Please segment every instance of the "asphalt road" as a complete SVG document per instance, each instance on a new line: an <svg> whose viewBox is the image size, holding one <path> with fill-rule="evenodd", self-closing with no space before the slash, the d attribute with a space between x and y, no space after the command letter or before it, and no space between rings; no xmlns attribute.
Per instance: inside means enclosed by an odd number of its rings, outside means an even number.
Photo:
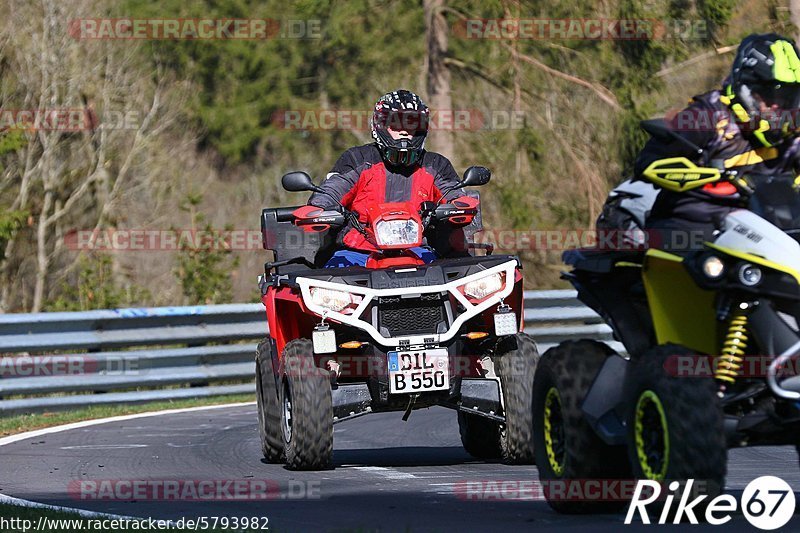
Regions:
<svg viewBox="0 0 800 533"><path fill-rule="evenodd" d="M255 406L240 406L102 424L21 441L0 448L0 493L33 501L116 514L177 520L184 517L268 517L271 531L488 531L553 530L626 531L667 530L673 528L623 523L624 515L564 516L555 513L529 489L538 477L534 466L513 466L472 460L461 447L454 412L439 408L414 412L408 422L402 422L399 413L369 415L335 426L334 469L322 472L294 472L262 462L257 432ZM151 497L123 501L102 490L104 486L118 490L131 480L149 480L159 488L177 480L182 491L203 481L214 481L225 498L236 492L225 488L224 482L231 481L251 487L266 483L270 500L156 501ZM749 481L762 475L778 475L795 488L800 488L800 470L795 449L783 447L731 451L727 491L738 497ZM690 530L754 530L741 515L723 527L695 526ZM503 499L514 492L496 492L501 480L516 481L525 499ZM800 518L795 516L784 530L800 531ZM79 499L82 489L89 499Z"/></svg>

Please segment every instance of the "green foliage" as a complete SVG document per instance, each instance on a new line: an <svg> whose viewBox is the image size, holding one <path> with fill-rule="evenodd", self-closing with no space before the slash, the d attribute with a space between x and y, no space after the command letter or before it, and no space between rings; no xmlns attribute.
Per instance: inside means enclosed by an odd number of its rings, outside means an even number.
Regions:
<svg viewBox="0 0 800 533"><path fill-rule="evenodd" d="M0 173L5 169L6 165L3 161L3 156L9 156L24 146L25 146L25 135L21 130L13 130L0 131Z"/></svg>
<svg viewBox="0 0 800 533"><path fill-rule="evenodd" d="M232 290L231 271L239 265L239 257L232 257L232 252L225 240L225 232L221 232L205 221L204 215L197 210L203 199L201 194L189 193L180 209L190 213L192 236L187 240L181 240L175 273L180 282L184 296L188 299L190 304L206 304L227 303L232 301ZM230 225L224 230L231 230Z"/></svg>
<svg viewBox="0 0 800 533"><path fill-rule="evenodd" d="M617 132L616 144L619 161L623 162L622 172L626 177L632 173L634 160L650 136L639 126L641 121L649 118L654 114L655 110L652 104L644 104L640 108L632 98L627 97L624 103L624 111L622 111Z"/></svg>
<svg viewBox="0 0 800 533"><path fill-rule="evenodd" d="M514 180L510 183L495 182L495 192L504 215L509 224L511 229L519 229L529 227L531 224L532 215L525 203L521 201L520 194L520 184L518 180Z"/></svg>
<svg viewBox="0 0 800 533"><path fill-rule="evenodd" d="M666 107L675 105L679 102L666 102L661 99L665 79L657 74L665 64L678 62L703 51L730 20L736 2L732 0L672 0L662 3L653 2L643 3L636 0L622 0L619 4L618 11L620 18L662 21L665 39L619 41L613 46L624 60L624 64L617 66L611 83L622 106L615 135L615 151L623 173L627 175L632 171L634 159L649 137L639 126L640 121L663 113ZM692 93L681 96L684 102ZM677 70L674 75L682 75L681 71ZM702 90L709 90L714 87L707 87ZM611 177L613 182L618 177Z"/></svg>
<svg viewBox="0 0 800 533"><path fill-rule="evenodd" d="M522 150L534 161L541 159L545 154L546 149L545 144L539 131L530 124L526 124L517 131L517 138L518 148Z"/></svg>
<svg viewBox="0 0 800 533"><path fill-rule="evenodd" d="M630 169L636 154L648 139L638 123L684 103L688 96L714 88L730 55L710 54L715 43L732 44L745 33L778 29L776 3L727 0L522 0L445 0L449 42L447 57L454 108L494 112L522 111L527 122L521 130L501 127L453 133L458 171L472 163L490 166L495 178L482 192L486 228L572 228L590 225L607 187ZM214 229L199 212L201 203L208 209L229 209L225 216L239 227L254 223L258 207L295 204L299 196L281 192L276 177L299 167L317 177L327 171L344 148L369 140L368 128L294 129L285 127L279 117L287 110L318 112L327 109L354 111L366 117L377 95L401 86L426 95L426 35L422 2L395 0L171 0L126 0L103 3L101 16L142 18L271 19L284 32L293 21L315 34L295 39L280 33L266 40L157 40L122 43L134 56L132 75L179 81L175 105L188 136L163 139L168 149L198 138L198 169L207 170L206 161L216 164L215 198L189 195L181 208L189 213L195 232L210 235L210 239L184 242L175 264L170 263L186 300L198 304L243 299L245 276L237 280L230 272L239 262L220 242L220 229ZM453 30L466 19L579 19L669 21L707 21L711 38L672 36L650 40L579 39L468 39ZM15 159L27 140L25 132L0 132L0 166ZM0 241L21 227L25 213L6 213L0 217ZM143 205L156 194L146 185L131 191L131 198ZM174 205L183 193L181 186L168 184L169 198L159 205ZM157 218L133 210L129 224L147 225ZM198 188L201 171L174 180ZM0 207L12 205L13 185L0 194ZM131 172L160 159L133 161ZM260 267L252 256L244 258L248 272ZM119 155L109 152L112 175ZM38 191L31 194L33 203L40 202ZM88 40L86 46L106 45Z"/></svg>
<svg viewBox="0 0 800 533"><path fill-rule="evenodd" d="M7 242L15 236L18 231L22 228L24 222L28 216L28 212L16 210L18 211L10 211L0 212L0 262L5 258L5 251Z"/></svg>
<svg viewBox="0 0 800 533"><path fill-rule="evenodd" d="M697 7L700 18L706 21L711 38L717 35L720 29L726 25L731 18L734 9L737 3L736 0L698 0Z"/></svg>
<svg viewBox="0 0 800 533"><path fill-rule="evenodd" d="M117 282L113 270L113 258L107 254L96 253L80 257L77 267L78 273L74 283L63 283L59 296L47 305L45 311L82 311L96 309L111 309L139 305L152 299L149 291L132 284L122 284Z"/></svg>
<svg viewBox="0 0 800 533"><path fill-rule="evenodd" d="M218 153L220 166L247 163L271 164L297 152L315 153L333 144L340 150L358 139L348 130L298 131L283 127L280 118L286 110L317 110L324 108L368 110L380 94L401 84L418 81L421 64L409 59L422 57L424 40L420 38L424 24L421 9L409 9L405 3L374 0L295 2L293 6L278 0L167 0L157 3L146 0L127 0L126 5L131 15L180 17L269 19L280 25L278 32L295 31L299 38L280 38L281 32L265 40L209 40L155 41L148 43L154 62L167 65L182 79L190 79L196 89L191 105L186 111L203 132L200 147ZM328 160L315 173L332 164ZM329 160L337 156L330 152Z"/></svg>
<svg viewBox="0 0 800 533"><path fill-rule="evenodd" d="M647 80L653 80L653 75L670 55L670 47L675 45L672 41L655 39L624 39L615 42L617 50L623 57L630 68L626 69L624 80L629 83L641 85ZM664 6L647 6L636 0L622 0L619 5L618 13L621 20L638 20L661 21L665 19L665 13Z"/></svg>
<svg viewBox="0 0 800 533"><path fill-rule="evenodd" d="M24 133L20 130L16 129L7 130L0 133L0 156L10 153L12 153L23 147L26 141Z"/></svg>
<svg viewBox="0 0 800 533"><path fill-rule="evenodd" d="M15 210L17 211L6 211L0 213L0 244L4 243L13 237L22 226L29 214L25 211ZM2 252L0 249L0 259L2 256Z"/></svg>

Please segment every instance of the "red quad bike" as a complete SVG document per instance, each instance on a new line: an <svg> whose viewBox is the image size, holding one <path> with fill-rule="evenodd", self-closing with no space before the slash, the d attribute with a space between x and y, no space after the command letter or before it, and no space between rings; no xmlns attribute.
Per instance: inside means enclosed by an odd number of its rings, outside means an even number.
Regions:
<svg viewBox="0 0 800 533"><path fill-rule="evenodd" d="M263 209L261 222L265 248L275 254L259 281L270 333L260 344L255 358L260 438L265 459L273 463L285 462L289 469L324 469L332 466L333 424L373 412L397 411L405 421L414 409L439 405L457 411L462 442L469 454L482 459L501 458L510 463L532 463L532 382L539 355L533 339L522 332L523 297L520 261L514 256L491 256L493 245L471 243L471 236L480 229L479 197L475 191L448 203L425 202L418 211L411 203L375 204L361 221L342 207L330 211L311 206ZM336 249L335 234L348 223L356 226L375 248L365 267L322 268ZM281 184L288 191L321 191L303 171L285 174ZM456 187L484 185L490 178L489 169L471 166ZM438 259L427 264L411 251L425 241L438 252ZM480 248L486 255L475 255Z"/></svg>

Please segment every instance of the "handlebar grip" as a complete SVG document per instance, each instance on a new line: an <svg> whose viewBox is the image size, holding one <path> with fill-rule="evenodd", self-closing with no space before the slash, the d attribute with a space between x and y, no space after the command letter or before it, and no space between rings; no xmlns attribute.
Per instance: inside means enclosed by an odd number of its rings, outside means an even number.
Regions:
<svg viewBox="0 0 800 533"><path fill-rule="evenodd" d="M319 217L323 219L323 221L317 218L311 219L295 219L295 224L298 226L306 226L329 225L337 227L343 226L346 222L345 215L337 214L334 216Z"/></svg>
<svg viewBox="0 0 800 533"><path fill-rule="evenodd" d="M294 207L287 207L275 208L276 218L277 222L292 222L295 218L293 212L302 206L296 206Z"/></svg>

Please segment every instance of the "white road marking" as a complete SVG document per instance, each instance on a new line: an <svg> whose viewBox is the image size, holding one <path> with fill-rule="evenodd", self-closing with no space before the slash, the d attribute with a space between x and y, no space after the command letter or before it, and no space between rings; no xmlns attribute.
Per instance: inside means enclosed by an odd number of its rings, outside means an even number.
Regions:
<svg viewBox="0 0 800 533"><path fill-rule="evenodd" d="M207 434L182 434L178 435L174 433L166 433L136 434L126 435L127 438L157 437L178 437L176 436L185 437L207 437Z"/></svg>
<svg viewBox="0 0 800 533"><path fill-rule="evenodd" d="M35 430L0 438L0 447L25 440L76 429L81 429L102 424L125 421L142 418L207 410L244 406L253 406L255 402L236 403L166 410L133 414L90 420ZM88 518L137 519L144 519L140 517L93 512L83 509L50 505L13 497L0 493L0 503L32 508L46 509L58 511L75 513ZM195 427L212 427L208 424L203 424ZM173 527L175 523L169 522Z"/></svg>
<svg viewBox="0 0 800 533"><path fill-rule="evenodd" d="M373 473L388 479L413 479L417 477L412 474L391 469L392 468L373 466L355 466L354 468L358 470Z"/></svg>
<svg viewBox="0 0 800 533"><path fill-rule="evenodd" d="M0 438L0 446L5 446L20 441L75 429L81 429L102 424L117 422L121 422L141 418L159 416L225 408L254 405L255 401L239 403L166 410L160 411L132 414L78 422L31 431ZM209 424L201 424L193 427L214 427Z"/></svg>
<svg viewBox="0 0 800 533"><path fill-rule="evenodd" d="M84 449L124 449L141 448L145 448L150 445L144 444L124 444L116 445L112 444L110 445L86 445L68 446L60 447L61 450Z"/></svg>
<svg viewBox="0 0 800 533"><path fill-rule="evenodd" d="M62 512L66 512L75 513L84 518L105 518L116 519L139 520L147 520L142 518L124 515L120 515L105 513L94 512L82 509L58 506L39 503L12 497L0 493L0 503L28 508L45 509Z"/></svg>

